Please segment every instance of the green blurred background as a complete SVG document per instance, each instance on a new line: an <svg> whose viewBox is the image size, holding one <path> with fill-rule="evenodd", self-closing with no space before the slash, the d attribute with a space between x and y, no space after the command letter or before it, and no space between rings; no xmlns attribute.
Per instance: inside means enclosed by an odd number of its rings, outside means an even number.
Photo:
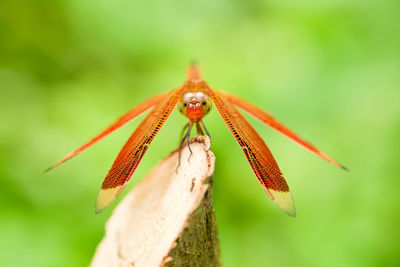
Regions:
<svg viewBox="0 0 400 267"><path fill-rule="evenodd" d="M194 59L201 63L206 79L214 88L231 92L262 107L350 169L346 172L320 159L251 118L251 122L267 142L290 185L299 215L294 220L279 210L262 190L240 149L215 110L204 120L213 138L213 151L217 156L215 178L215 207L218 221L223 263L229 266L398 266L400 249L400 181L398 172L400 152L400 2L396 0L305 1L243 1L237 0L207 1L82 1L78 0L54 1L2 0L0 7L0 266L87 266L104 232L104 224L117 203L96 217L93 212L94 201L101 183L119 150L140 121L135 121L68 163L46 174L43 170L86 141L128 109L155 94L173 89L184 81L186 64ZM187 120L175 110L148 151L124 195L178 144L179 134Z"/></svg>

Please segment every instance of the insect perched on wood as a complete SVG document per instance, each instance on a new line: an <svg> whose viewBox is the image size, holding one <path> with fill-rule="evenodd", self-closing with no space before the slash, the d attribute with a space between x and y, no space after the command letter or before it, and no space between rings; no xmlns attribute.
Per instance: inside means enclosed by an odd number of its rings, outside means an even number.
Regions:
<svg viewBox="0 0 400 267"><path fill-rule="evenodd" d="M151 143L177 104L181 113L188 118L187 131L181 143L189 139L192 126L196 125L198 133L204 134L203 129L209 135L202 120L205 115L211 111L212 101L231 132L243 151L259 182L271 199L276 203L278 207L290 216L295 216L296 212L293 200L287 183L270 151L260 136L236 108L238 107L257 118L262 122L326 160L340 167L346 169L309 143L302 139L270 115L254 105L228 93L215 91L203 79L200 71L196 64L190 64L187 73L187 82L170 92L158 95L149 99L130 110L102 132L87 143L74 151L48 169L49 170L72 158L114 131L146 111L151 110L127 141L118 155L103 182L96 203L95 212L99 213L107 207L125 187L133 174Z"/></svg>

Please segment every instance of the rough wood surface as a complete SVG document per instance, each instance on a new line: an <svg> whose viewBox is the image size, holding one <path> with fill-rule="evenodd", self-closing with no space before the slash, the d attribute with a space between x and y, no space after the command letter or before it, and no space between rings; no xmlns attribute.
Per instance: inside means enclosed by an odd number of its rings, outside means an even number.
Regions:
<svg viewBox="0 0 400 267"><path fill-rule="evenodd" d="M99 245L92 261L91 266L181 266L220 266L219 249L216 224L212 201L212 179L215 158L210 149L210 141L208 137L201 136L191 140L190 147L193 153L188 161L190 153L186 145L183 149L181 156L181 164L177 170L178 156L178 150L172 153L156 166L154 170L129 193L115 209L106 226L106 235Z"/></svg>

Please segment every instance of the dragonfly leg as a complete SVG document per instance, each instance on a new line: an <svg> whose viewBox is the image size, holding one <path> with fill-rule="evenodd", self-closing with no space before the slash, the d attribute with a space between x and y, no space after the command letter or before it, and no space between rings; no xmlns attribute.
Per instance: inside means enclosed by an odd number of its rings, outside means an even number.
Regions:
<svg viewBox="0 0 400 267"><path fill-rule="evenodd" d="M201 120L200 122L205 131L208 137L209 135L210 139L211 139L210 133L208 131L203 121Z"/></svg>
<svg viewBox="0 0 400 267"><path fill-rule="evenodd" d="M183 136L183 137L180 142L179 146L178 155L178 164L175 171L177 172L181 162L181 152L183 144L186 139L187 132L185 133L184 133L188 127L189 125L189 123L188 123L182 128L181 135L179 136Z"/></svg>
<svg viewBox="0 0 400 267"><path fill-rule="evenodd" d="M188 158L188 162L189 162L192 155L192 151L190 147L190 135L192 124L192 122L189 122L189 125L186 137L187 138L187 142L188 148L190 152L190 154Z"/></svg>
<svg viewBox="0 0 400 267"><path fill-rule="evenodd" d="M198 136L199 135L204 135L204 133L203 129L202 129L200 124L198 123L200 122L196 122L196 127Z"/></svg>
<svg viewBox="0 0 400 267"><path fill-rule="evenodd" d="M175 171L177 172L179 167L181 163L181 153L182 147L184 143L188 137L189 136L190 138L191 124L189 121L183 128L181 134L181 136L184 135L183 137L180 142L178 154L178 164ZM188 141L188 146L189 146L189 142ZM185 130L186 132L185 134L184 134ZM191 152L190 148L190 146L189 149ZM186 130L187 128L187 131Z"/></svg>

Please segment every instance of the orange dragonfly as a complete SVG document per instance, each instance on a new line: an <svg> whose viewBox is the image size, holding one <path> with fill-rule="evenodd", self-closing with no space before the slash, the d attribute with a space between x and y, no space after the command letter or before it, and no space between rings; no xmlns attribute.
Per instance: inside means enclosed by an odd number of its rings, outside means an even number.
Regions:
<svg viewBox="0 0 400 267"><path fill-rule="evenodd" d="M294 217L296 213L295 206L288 185L281 172L273 156L265 143L256 131L237 109L237 107L250 114L275 130L291 139L322 158L344 169L344 167L306 141L302 139L270 115L259 108L233 95L223 92L219 92L210 87L202 78L201 72L196 64L190 64L187 73L187 82L170 92L161 94L151 98L130 110L102 132L91 140L71 153L48 169L49 170L70 159L88 148L100 140L146 111L151 110L127 141L118 155L103 182L96 201L95 214L103 211L121 192L125 187L141 161L149 146L177 104L180 112L190 120L186 127L187 131L180 145L180 149L185 139L189 140L191 129L195 125L199 134L204 134L203 129L209 135L202 119L210 110L213 102L232 134L240 146L244 153L259 182L269 196L283 212Z"/></svg>

